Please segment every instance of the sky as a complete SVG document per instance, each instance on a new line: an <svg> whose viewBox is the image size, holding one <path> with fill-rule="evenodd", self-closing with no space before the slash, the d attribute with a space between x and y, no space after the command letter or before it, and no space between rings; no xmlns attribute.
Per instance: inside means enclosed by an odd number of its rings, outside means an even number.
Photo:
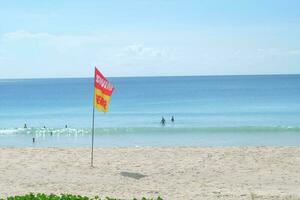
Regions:
<svg viewBox="0 0 300 200"><path fill-rule="evenodd" d="M0 79L15 78L93 77L93 69L95 65L107 76L160 76L205 75L280 74L300 74L300 1L294 0L188 0L118 0L103 1L97 0L57 0L41 1L35 0L19 1L15 0L5 1L0 0Z"/></svg>

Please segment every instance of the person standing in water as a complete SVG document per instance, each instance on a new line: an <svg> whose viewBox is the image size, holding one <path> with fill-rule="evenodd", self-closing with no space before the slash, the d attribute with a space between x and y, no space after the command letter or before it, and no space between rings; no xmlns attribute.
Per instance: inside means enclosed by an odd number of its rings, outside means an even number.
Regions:
<svg viewBox="0 0 300 200"><path fill-rule="evenodd" d="M165 125L165 121L164 117L162 117L161 122L162 125L164 126Z"/></svg>
<svg viewBox="0 0 300 200"><path fill-rule="evenodd" d="M27 124L25 122L24 127L25 130L27 128Z"/></svg>
<svg viewBox="0 0 300 200"><path fill-rule="evenodd" d="M173 124L174 122L174 116L172 116L171 121Z"/></svg>

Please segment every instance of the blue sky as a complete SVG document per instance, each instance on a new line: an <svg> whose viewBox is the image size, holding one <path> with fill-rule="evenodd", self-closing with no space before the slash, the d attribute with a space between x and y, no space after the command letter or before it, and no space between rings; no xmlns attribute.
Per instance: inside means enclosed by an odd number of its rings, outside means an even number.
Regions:
<svg viewBox="0 0 300 200"><path fill-rule="evenodd" d="M300 1L296 0L226 0L189 1L155 0L118 1L114 0L106 1L72 1L54 0L44 1L32 0L22 1L0 1L0 78L34 78L57 77L91 77L93 73L93 68L96 64L106 76L153 76L176 75L213 75L244 74L300 74Z"/></svg>

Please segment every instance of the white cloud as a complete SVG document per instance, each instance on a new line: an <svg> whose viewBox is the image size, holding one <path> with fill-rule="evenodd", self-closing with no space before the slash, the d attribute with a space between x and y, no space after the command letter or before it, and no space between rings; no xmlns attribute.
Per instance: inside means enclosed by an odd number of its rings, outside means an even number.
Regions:
<svg viewBox="0 0 300 200"><path fill-rule="evenodd" d="M300 55L300 50L292 50L288 52L290 55Z"/></svg>
<svg viewBox="0 0 300 200"><path fill-rule="evenodd" d="M8 66L21 69L24 64L20 65L21 60L30 69L25 72L29 74L23 76L38 76L38 74L46 75L51 77L60 76L64 76L72 71L73 76L90 76L90 71L84 68L95 65L102 66L102 70L107 70L107 75L124 75L152 73L152 71L159 72L162 66L173 66L174 60L178 57L174 49L150 41L147 45L136 43L140 39L131 35L115 34L108 35L100 34L68 35L69 34L53 34L41 32L33 32L21 30L12 32L0 36L0 54L2 66ZM6 48L5 54L1 55L1 49ZM5 58L12 58L9 60L2 60ZM13 73L6 70L6 74Z"/></svg>
<svg viewBox="0 0 300 200"><path fill-rule="evenodd" d="M21 30L19 30L17 31L4 34L4 38L7 39L11 40L15 40L32 39L51 39L55 38L55 36L47 33L32 33L27 31Z"/></svg>
<svg viewBox="0 0 300 200"><path fill-rule="evenodd" d="M145 59L158 60L163 58L166 59L174 59L174 57L175 51L169 48L165 48L158 46L152 47L136 43L130 44L130 41L124 41L120 43L117 36L100 34L88 35L63 35L53 34L41 32L35 33L23 30L18 30L18 31L7 33L1 37L1 41L9 44L6 46L10 46L10 42L17 42L20 47L23 41L24 42L28 41L33 43L30 44L36 44L32 42L36 42L39 46L43 46L46 48L44 49L55 50L59 53L64 54L68 54L72 51L80 50L93 51L100 51L102 55L105 54L113 60L116 58L125 59L136 59L141 60ZM110 51L109 55L106 54ZM25 45L29 45L26 42ZM124 45L126 43L129 45Z"/></svg>
<svg viewBox="0 0 300 200"><path fill-rule="evenodd" d="M258 55L263 56L287 56L292 55L290 56L296 55L300 55L300 50L294 49L286 49L272 48L268 48L264 49L260 48L261 49L257 49L257 51Z"/></svg>
<svg viewBox="0 0 300 200"><path fill-rule="evenodd" d="M120 53L117 55L120 57L128 57L128 56L132 58L157 58L170 58L171 54L171 53L170 49L166 48L154 47L148 47L144 45L136 44L131 44L133 45L129 45L122 48Z"/></svg>
<svg viewBox="0 0 300 200"><path fill-rule="evenodd" d="M33 33L28 31L20 30L18 31L12 32L4 34L2 40L6 41L10 41L31 40L36 40L42 43L53 45L63 49L67 47L74 47L83 45L94 44L104 43L107 41L108 37L105 35L58 35L47 33Z"/></svg>

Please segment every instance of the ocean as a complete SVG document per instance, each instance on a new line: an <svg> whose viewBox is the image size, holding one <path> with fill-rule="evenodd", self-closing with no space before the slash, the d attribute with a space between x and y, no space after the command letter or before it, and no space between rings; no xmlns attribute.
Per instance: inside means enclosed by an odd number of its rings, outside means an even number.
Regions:
<svg viewBox="0 0 300 200"><path fill-rule="evenodd" d="M254 75L252 76L204 76L170 77L148 77L108 78L115 88L107 113L95 112L95 146L100 147L155 146L300 146L300 75ZM0 80L0 147L87 147L91 145L93 78L66 78L64 79L32 79ZM164 127L160 123L162 116L167 120ZM173 115L175 119L173 124L170 119ZM25 122L28 128L23 129ZM32 142L33 136L36 141Z"/></svg>

